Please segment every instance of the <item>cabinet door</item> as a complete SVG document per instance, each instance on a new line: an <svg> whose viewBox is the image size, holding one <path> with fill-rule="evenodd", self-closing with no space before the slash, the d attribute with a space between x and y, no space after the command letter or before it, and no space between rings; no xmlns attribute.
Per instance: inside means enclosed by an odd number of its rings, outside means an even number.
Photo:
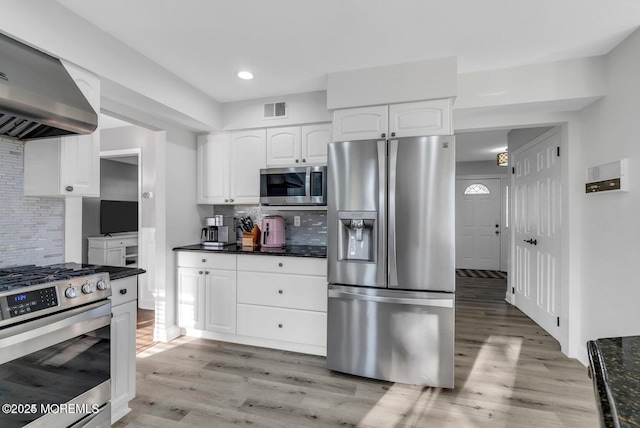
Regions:
<svg viewBox="0 0 640 428"><path fill-rule="evenodd" d="M136 318L137 304L135 300L127 303L112 307L112 319L110 328L111 334L111 385L112 423L119 419L129 411L128 402L135 397L135 390L136 366L135 362L136 346Z"/></svg>
<svg viewBox="0 0 640 428"><path fill-rule="evenodd" d="M286 128L275 128L267 129L267 140L266 147L267 151L266 160L267 167L282 166L295 166L301 163L301 131L300 127L288 127Z"/></svg>
<svg viewBox="0 0 640 428"><path fill-rule="evenodd" d="M229 201L230 175L229 163L230 155L230 133L219 133L200 136L197 143L197 203L202 204L222 204Z"/></svg>
<svg viewBox="0 0 640 428"><path fill-rule="evenodd" d="M442 99L411 103L395 104L389 106L389 137L425 136L432 135L453 135L451 120L451 103L450 99Z"/></svg>
<svg viewBox="0 0 640 428"><path fill-rule="evenodd" d="M61 138L61 167L60 194L68 196L92 196L96 197L100 195L100 133L98 128L93 134L70 136ZM100 81L98 77L68 64L64 64L66 69L96 113L100 113Z"/></svg>
<svg viewBox="0 0 640 428"><path fill-rule="evenodd" d="M124 246L119 248L112 248L104 250L105 254L105 265L110 266L125 266L125 250Z"/></svg>
<svg viewBox="0 0 640 428"><path fill-rule="evenodd" d="M333 116L333 133L334 141L342 141L363 140L385 138L387 133L388 125L388 107L384 105L382 106L376 106L359 108L335 110Z"/></svg>
<svg viewBox="0 0 640 428"><path fill-rule="evenodd" d="M302 126L301 131L301 154L303 163L314 165L327 165L327 146L332 140L332 124L322 124L320 125L314 125Z"/></svg>
<svg viewBox="0 0 640 428"><path fill-rule="evenodd" d="M254 130L250 131L235 132L231 133L231 161L232 169L230 172L230 178L231 182L229 203L238 204L258 204L260 195L260 169L265 167L265 142L266 136L265 130Z"/></svg>
<svg viewBox="0 0 640 428"><path fill-rule="evenodd" d="M178 267L178 326L185 328L204 329L205 294L205 278L204 271L196 268L188 268Z"/></svg>
<svg viewBox="0 0 640 428"><path fill-rule="evenodd" d="M205 273L206 280L205 291L207 306L206 307L206 318L205 329L209 331L221 332L235 334L236 332L236 271L218 270L207 270Z"/></svg>

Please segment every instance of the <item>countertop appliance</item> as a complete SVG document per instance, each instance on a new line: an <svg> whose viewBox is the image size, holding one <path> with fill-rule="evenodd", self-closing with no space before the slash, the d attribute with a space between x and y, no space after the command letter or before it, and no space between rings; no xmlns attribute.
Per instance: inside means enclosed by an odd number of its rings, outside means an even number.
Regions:
<svg viewBox="0 0 640 428"><path fill-rule="evenodd" d="M284 217L277 215L263 217L262 222L262 233L261 246L265 248L280 248L286 245Z"/></svg>
<svg viewBox="0 0 640 428"><path fill-rule="evenodd" d="M97 273L94 269L81 268L39 267L32 265L0 269L0 398L5 407L0 415L1 427L110 427L110 355L111 287L108 273Z"/></svg>
<svg viewBox="0 0 640 428"><path fill-rule="evenodd" d="M226 219L221 215L215 215L217 216L205 218L206 227L201 229L201 242L203 246L213 248L219 248L236 243L236 235L235 226L230 226L229 223L233 224L233 218L230 217Z"/></svg>
<svg viewBox="0 0 640 428"><path fill-rule="evenodd" d="M76 134L90 134L97 128L98 120L97 115L74 81L59 60L8 37L0 34L0 136L23 140L28 140Z"/></svg>
<svg viewBox="0 0 640 428"><path fill-rule="evenodd" d="M327 365L329 369L361 376L397 382L449 388L454 387L454 332L455 274L454 227L455 147L453 136L425 136L380 140L335 142L328 145L328 212L328 314Z"/></svg>
<svg viewBox="0 0 640 428"><path fill-rule="evenodd" d="M326 179L327 171L327 166L306 166L304 167L272 168L260 169L260 203L264 205L287 206L287 205L296 206L315 205L322 206L327 204L327 183Z"/></svg>

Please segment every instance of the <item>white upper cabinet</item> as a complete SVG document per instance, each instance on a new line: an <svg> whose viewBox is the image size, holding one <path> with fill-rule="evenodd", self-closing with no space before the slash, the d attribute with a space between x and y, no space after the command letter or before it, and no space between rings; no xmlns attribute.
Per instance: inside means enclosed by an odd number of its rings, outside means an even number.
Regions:
<svg viewBox="0 0 640 428"><path fill-rule="evenodd" d="M388 126L388 106L384 105L378 106L335 110L333 114L334 141L366 140L386 137Z"/></svg>
<svg viewBox="0 0 640 428"><path fill-rule="evenodd" d="M277 166L289 166L301 163L301 131L300 127L287 127L285 128L271 128L267 129L267 159L266 163L268 167Z"/></svg>
<svg viewBox="0 0 640 428"><path fill-rule="evenodd" d="M441 99L435 100L411 103L395 104L389 106L389 137L399 137L432 135L453 135L451 119L451 99Z"/></svg>
<svg viewBox="0 0 640 428"><path fill-rule="evenodd" d="M229 203L236 204L259 204L260 192L260 169L265 167L265 130L252 130L252 131L231 132L231 161L232 169L230 174L231 180Z"/></svg>
<svg viewBox="0 0 640 428"><path fill-rule="evenodd" d="M218 134L211 134L198 137L197 148L197 202L201 204L217 204L224 203L225 199L229 200L229 183L230 133L220 133Z"/></svg>
<svg viewBox="0 0 640 428"><path fill-rule="evenodd" d="M100 134L99 129L88 135L78 135L29 141L25 142L24 149L24 196L83 196L98 197L100 193ZM65 64L67 70L96 113L100 112L100 81L98 77L81 69Z"/></svg>
<svg viewBox="0 0 640 428"><path fill-rule="evenodd" d="M451 99L446 99L433 100L417 102L338 110L334 111L334 141L344 141L430 135L453 135L453 130L451 119Z"/></svg>
<svg viewBox="0 0 640 428"><path fill-rule="evenodd" d="M302 162L311 165L327 165L327 146L332 140L332 125L328 123L327 124L311 125L301 126L301 150Z"/></svg>
<svg viewBox="0 0 640 428"><path fill-rule="evenodd" d="M327 144L331 142L332 128L331 124L321 124L317 125L309 125L293 127L274 128L267 129L267 156L266 165L269 167L285 167L305 165L323 165L327 163Z"/></svg>
<svg viewBox="0 0 640 428"><path fill-rule="evenodd" d="M198 138L197 149L197 204L259 204L259 170L265 166L265 130L253 130L253 131L229 132L205 135Z"/></svg>

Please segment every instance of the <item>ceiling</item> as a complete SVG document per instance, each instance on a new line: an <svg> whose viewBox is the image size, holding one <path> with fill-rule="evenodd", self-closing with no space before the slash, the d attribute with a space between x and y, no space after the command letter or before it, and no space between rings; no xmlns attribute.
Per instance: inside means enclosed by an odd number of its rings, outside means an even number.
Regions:
<svg viewBox="0 0 640 428"><path fill-rule="evenodd" d="M326 89L326 73L435 58L456 56L460 73L605 54L640 26L640 1L634 0L276 0L92 0L56 0L64 6L220 102L260 98ZM252 71L256 79L243 81L234 76L241 68Z"/></svg>
<svg viewBox="0 0 640 428"><path fill-rule="evenodd" d="M326 73L451 56L457 56L458 73L462 73L605 54L640 26L640 0L387 0L180 0L56 0L62 5L218 101L225 102L261 98L326 89ZM457 134L457 161L495 160L495 153L506 146L506 130ZM256 78L245 82L234 75L243 68L252 71ZM106 126L123 126L121 122Z"/></svg>

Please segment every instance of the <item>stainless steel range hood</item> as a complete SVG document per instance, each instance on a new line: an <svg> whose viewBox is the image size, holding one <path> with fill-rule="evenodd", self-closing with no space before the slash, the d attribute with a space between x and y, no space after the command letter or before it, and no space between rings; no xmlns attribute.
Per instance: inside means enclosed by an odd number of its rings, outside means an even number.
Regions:
<svg viewBox="0 0 640 428"><path fill-rule="evenodd" d="M97 115L67 71L59 60L1 34L0 35L0 136L23 140L29 140L76 134L90 134L97 128Z"/></svg>

